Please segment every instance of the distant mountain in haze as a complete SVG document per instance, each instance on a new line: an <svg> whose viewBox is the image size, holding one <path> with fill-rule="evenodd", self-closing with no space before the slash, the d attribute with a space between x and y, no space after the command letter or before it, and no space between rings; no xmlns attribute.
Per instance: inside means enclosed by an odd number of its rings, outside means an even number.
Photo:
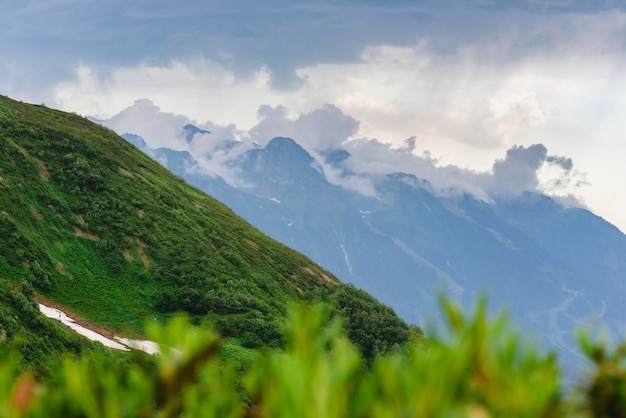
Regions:
<svg viewBox="0 0 626 418"><path fill-rule="evenodd" d="M573 354L574 332L577 326L607 327L617 335L624 331L626 283L626 236L612 225L585 209L564 206L547 196L527 192L516 197L485 202L467 194L451 197L441 197L434 194L428 181L405 173L369 176L376 196L367 197L329 182L321 163L339 168L351 155L340 148L323 154L324 161L318 161L292 139L276 137L266 145L243 152L230 166L239 174L239 187L232 187L219 176L204 174L190 153L165 149L151 149L136 137L124 136L175 173L223 202L251 223L272 237L304 253L345 281L349 281L373 294L410 322L422 324L437 311L436 294L440 289L468 306L485 290L494 307L510 306L514 318L523 329L537 331L565 353Z"/></svg>

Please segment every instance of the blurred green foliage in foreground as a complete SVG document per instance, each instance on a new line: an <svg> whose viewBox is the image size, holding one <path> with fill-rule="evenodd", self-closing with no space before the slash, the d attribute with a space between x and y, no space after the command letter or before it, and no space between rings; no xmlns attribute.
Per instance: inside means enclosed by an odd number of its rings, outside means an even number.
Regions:
<svg viewBox="0 0 626 418"><path fill-rule="evenodd" d="M150 337L161 344L162 353L153 357L140 355L128 364L113 363L97 351L79 358L69 357L48 377L37 379L27 372L17 372L18 359L0 364L0 417L270 417L274 418L367 417L626 417L626 347L621 347L611 352L586 337L581 337L581 347L593 364L589 373L570 394L563 394L560 372L555 357L525 343L503 315L493 319L488 318L485 303L479 302L471 315L464 315L453 304L443 301L448 329L445 339L411 342L389 354L379 355L373 363L368 363L343 334L341 322L320 305L300 305L291 307L284 335L284 350L268 349L243 361L239 358L224 358L221 338L209 327L191 326L185 318L177 317L166 326L148 325Z"/></svg>

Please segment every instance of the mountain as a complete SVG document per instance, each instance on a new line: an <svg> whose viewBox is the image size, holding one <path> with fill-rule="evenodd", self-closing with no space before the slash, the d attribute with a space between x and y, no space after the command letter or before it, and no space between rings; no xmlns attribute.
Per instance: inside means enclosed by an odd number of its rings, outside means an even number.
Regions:
<svg viewBox="0 0 626 418"><path fill-rule="evenodd" d="M47 298L67 308L94 325L128 333L142 332L146 321L163 320L176 311L186 311L197 321L211 318L226 336L237 337L246 347L281 346L280 332L287 305L300 301L320 301L332 306L336 313L344 316L347 333L370 360L377 353L404 341L419 330L409 327L390 310L359 289L340 283L336 277L301 254L272 239L249 224L224 205L170 172L112 131L79 116L0 97L0 275L3 288L32 286ZM183 170L193 158L162 149L161 153L176 170ZM9 340L17 337L9 326L0 319L0 336ZM145 146L139 138L134 138L139 146Z"/></svg>
<svg viewBox="0 0 626 418"><path fill-rule="evenodd" d="M532 193L486 202L468 194L445 198L435 194L427 180L403 173L368 176L375 189L375 196L367 197L331 183L321 168L323 163L340 168L351 155L345 150L329 150L317 160L291 138L273 138L265 147L254 147L229 163L240 174L235 188L216 175L202 175L202 164L189 160L190 154L170 151L165 165L226 204L251 223L272 237L306 254L342 279L366 290L393 308L410 323L423 323L436 312L436 294L440 289L468 306L483 292L487 292L494 308L509 307L518 325L560 349L568 361L577 362L574 331L578 327L606 327L618 336L624 331L626 283L626 236L612 225L585 209L564 206L548 196ZM146 146L148 152L165 153L163 149L155 151ZM210 160L210 153L200 156Z"/></svg>

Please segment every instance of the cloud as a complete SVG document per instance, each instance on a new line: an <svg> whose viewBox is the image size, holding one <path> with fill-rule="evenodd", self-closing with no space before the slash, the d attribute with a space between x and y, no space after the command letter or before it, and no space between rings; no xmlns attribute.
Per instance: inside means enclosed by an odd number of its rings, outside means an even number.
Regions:
<svg viewBox="0 0 626 418"><path fill-rule="evenodd" d="M547 148L542 144L536 144L528 147L518 146L514 146L507 151L504 159L498 160L494 163L492 171L489 175L485 175L483 183L486 189L493 194L503 196L514 196L526 191L537 191L539 184L537 173L541 166L547 162Z"/></svg>
<svg viewBox="0 0 626 418"><path fill-rule="evenodd" d="M568 14L553 4L541 10L528 1L492 14L482 8L452 7L444 12L436 4L418 7L403 2L389 6L361 3L357 9L328 3L282 5L276 2L266 6L218 3L206 8L194 1L164 19L172 7L163 2L150 9L140 2L124 8L124 19L151 27L141 38L145 39L159 20L167 25L167 36L179 36L179 50L191 48L186 41L197 46L196 52L155 59L130 60L119 66L115 60L103 67L94 65L87 59L75 67L75 75L56 85L53 100L43 100L55 107L106 118L129 106L139 97L147 97L166 111L225 126L232 123L244 131L258 125L258 140L288 121L330 104L359 122L353 137L375 138L398 145L409 136L417 137L417 146L438 156L449 155L448 162L458 164L467 157L467 149L483 150L493 156L516 144L531 144L540 138L535 133L559 123L549 116L552 109L560 109L563 120L592 124L618 103L626 88L618 72L625 64L622 39L626 36L626 14L615 10ZM208 28L198 37L211 47L201 48L182 24L191 25L197 15L215 21L215 28ZM250 15L263 9L263 13L253 19L260 25L234 25L232 16ZM395 29L406 28L408 15L424 24L401 35ZM441 20L460 29L448 34L435 23ZM264 116L257 111L262 103L276 112ZM284 78L291 88L277 88L277 78ZM356 16L376 25L367 27ZM281 106L290 111L281 116ZM19 74L20 69L13 67L12 74ZM345 123L346 132L353 128Z"/></svg>
<svg viewBox="0 0 626 418"><path fill-rule="evenodd" d="M365 155L370 149L390 155L402 170L429 176L440 190L470 190L479 196L504 190L506 180L517 187L574 193L587 181L574 168L567 170L547 154L533 178L532 169L498 167L502 181L494 180L492 162L517 145L526 149L539 142L554 152L571 156L588 171L595 189L585 195L616 217L621 217L613 191L624 187L614 172L621 169L621 134L626 88L622 70L626 64L626 15L619 2L555 1L473 2L400 1L386 2L364 0L300 2L236 0L211 2L192 0L180 3L169 1L26 0L4 4L0 20L0 93L19 99L107 119L132 105L138 98L147 98L164 113L183 116L212 132L209 138L225 137L246 142L249 134L261 143L282 129L311 149L351 144L355 168L378 170L394 168ZM187 144L198 154L215 153L215 142L208 139ZM154 130L155 142L164 143L178 134L170 125ZM306 121L333 121L320 129L294 132L296 124L306 129ZM369 186L355 170L349 182L365 192ZM415 137L413 145L403 145L408 137ZM269 113L257 112L263 103ZM334 179L346 182L338 173Z"/></svg>
<svg viewBox="0 0 626 418"><path fill-rule="evenodd" d="M534 93L528 92L527 92L508 98L506 102L502 103L492 98L488 98L489 116L485 117L482 123L484 127L484 132L487 132L489 137L496 139L496 138L508 143L513 139L534 128L541 126L545 123L545 118Z"/></svg>
<svg viewBox="0 0 626 418"><path fill-rule="evenodd" d="M33 86L26 95L38 102L51 101L48 95L51 82L69 78L79 64L103 72L121 68L156 67L202 59L220 65L238 80L246 80L264 67L269 88L277 92L300 91L310 80L306 75L323 65L340 66L365 62L373 66L390 63L379 60L395 56L394 70L401 64L414 70L413 80L430 73L421 74L420 61L405 52L415 50L415 45L427 45L435 63L441 63L439 87L445 87L446 80L456 84L456 70L468 70L467 75L482 82L483 67L491 68L495 65L510 73L512 68L526 69L529 58L551 60L602 54L623 61L624 15L609 4L584 8L577 2L562 2L558 7L553 3L526 1L501 5L496 9L470 3L396 1L387 3L358 1L336 2L327 1L293 2L272 1L260 3L249 0L226 2L193 0L175 4L170 1L131 2L116 0L101 2L90 0L25 0L6 4L0 17L1 63L14 62L23 74L30 74ZM332 102L353 114L344 104L327 98L322 102ZM429 79L421 77L423 84L428 85ZM490 79L498 75L489 71ZM589 64L584 59L577 64Z"/></svg>
<svg viewBox="0 0 626 418"><path fill-rule="evenodd" d="M302 78L307 79L309 98L324 97L361 121L361 135L395 141L410 135L428 139L433 142L464 143L474 147L489 148L509 146L531 131L544 125L546 121L537 93L537 80L532 77L524 77L514 68L507 67L495 71L489 62L483 62L482 51L471 49L444 54L432 48L429 42L422 41L411 47L376 46L368 47L363 53L359 62L347 64L322 64L297 70Z"/></svg>
<svg viewBox="0 0 626 418"><path fill-rule="evenodd" d="M478 173L472 170L464 169L454 165L447 165L443 166L427 152L419 156L414 153L415 142L410 137L403 146L399 147L383 143L375 139L360 139L352 140L344 144L344 148L352 155L344 164L350 176L357 178L369 177L373 175L384 175L399 172L412 174L419 178L428 180L431 186L431 191L440 196L453 196L468 193L473 195L482 200L490 200L489 196L483 188L477 184ZM358 191L359 187L350 187L344 183L349 177L341 183L336 180L336 184Z"/></svg>
<svg viewBox="0 0 626 418"><path fill-rule="evenodd" d="M517 197L525 192L546 193L559 198L570 205L582 205L580 194L581 188L588 185L584 174L574 169L572 160L566 157L547 154L547 148L542 144L534 144L527 147L521 146L514 146L507 151L505 158L496 160L489 171L480 171L462 168L454 165L441 165L427 153L418 156L413 153L415 141L410 137L403 147L395 148L389 144L384 144L372 139L363 139L350 141L344 145L352 156L345 163L348 175L335 183L354 190L362 190L360 185L352 187L346 184L352 178L361 179L368 174L387 174L395 172L405 172L427 180L430 184L432 193L441 196L453 196L467 193L485 201ZM335 173L333 179L342 178Z"/></svg>
<svg viewBox="0 0 626 418"><path fill-rule="evenodd" d="M521 146L514 146L508 150L504 159L500 159L495 162L491 172L480 176L478 183L492 196L499 198L515 197L526 191L544 193L557 197L562 201L570 206L577 202L578 206L583 205L580 195L581 188L588 185L585 174L575 169L571 158L557 155L548 155L546 147L542 144L535 144L527 147Z"/></svg>
<svg viewBox="0 0 626 418"><path fill-rule="evenodd" d="M131 105L138 98L147 98L165 111L186 115L192 119L200 121L211 121L223 125L235 123L239 126L250 127L256 123L256 113L259 103L277 103L283 97L272 92L269 86L267 70L261 66L247 78L239 79L228 69L219 63L201 58L197 58L185 62L173 61L160 65L141 65L137 67L122 67L109 71L100 72L91 67L83 65L77 67L75 80L70 80L60 83L56 86L52 103L58 108L99 117L103 119L110 117Z"/></svg>
<svg viewBox="0 0 626 418"><path fill-rule="evenodd" d="M324 165L324 171L329 181L365 195L374 196L376 191L371 176L400 172L410 173L429 181L435 194L446 196L468 193L487 201L497 198L517 196L524 192L548 192L556 194L573 185L575 190L585 182L574 183L573 177L580 177L580 173L573 171L573 163L570 158L548 154L547 149L542 143L528 146L514 146L507 151L504 159L496 160L490 171L481 172L452 165L443 165L427 151L419 155L415 153L419 140L415 137L408 138L399 146L382 142L376 139L355 137L359 122L341 111L337 106L327 105L307 113L298 115L283 106L275 108L264 106L259 110L260 123L250 130L249 138L262 145L275 136L291 136L320 161L324 161L322 150L344 148L351 156L339 167L328 164ZM528 104L533 102L532 97L524 96L519 100L508 102L501 113L519 123L518 116L527 113ZM540 172L551 174L539 177Z"/></svg>
<svg viewBox="0 0 626 418"><path fill-rule="evenodd" d="M151 148L166 147L190 152L199 163L199 167L189 168L213 175L219 175L228 183L236 187L243 185L236 162L247 150L267 144L275 135L292 137L321 163L326 177L330 182L367 196L376 196L375 183L378 176L399 172L407 173L428 181L433 194L446 197L470 194L485 201L518 196L525 192L548 193L559 197L571 204L580 188L587 184L584 175L575 170L571 158L549 154L545 145L515 146L508 149L504 158L495 161L489 171L477 171L450 164L444 165L428 152L416 153L419 141L416 137L408 138L399 146L372 138L355 137L360 122L333 105L325 105L308 113L298 114L283 106L273 107L265 105L259 108L259 123L248 131L242 131L232 124L225 126L209 122L197 125L201 130L190 135L185 126L195 122L186 117L165 112L149 100L144 98L103 123L120 133L132 133L142 136ZM324 155L329 151L343 149L349 153L349 157L338 164L325 163Z"/></svg>
<svg viewBox="0 0 626 418"><path fill-rule="evenodd" d="M350 64L326 64L299 70L299 74L305 82L297 92L276 91L271 88L269 70L262 66L246 78L237 77L233 71L218 62L200 58L187 61L174 61L161 65L141 65L137 67L124 67L102 72L85 65L77 66L75 79L57 84L52 104L62 109L107 118L130 105L139 97L147 97L166 111L185 115L197 121L212 121L221 125L235 124L241 129L257 128L250 133L261 143L279 129L286 135L296 131L303 142L329 147L356 136L377 138L384 142L398 142L411 135L445 149L446 145L462 143L476 148L497 148L509 146L531 131L544 125L546 120L536 93L509 76L486 79L480 73L470 84L465 81L466 64L461 57L452 62L431 50L425 42L410 47L371 46L362 53L361 62ZM332 119L334 125L321 125L318 121ZM259 102L267 105L259 112Z"/></svg>
<svg viewBox="0 0 626 418"><path fill-rule="evenodd" d="M273 108L267 105L260 106L258 114L260 121L255 127L250 130L249 135L252 140L260 144L265 144L275 136L285 136L297 139L300 145L312 151L323 151L328 149L339 148L346 141L358 132L359 124L357 120L345 114L336 105L326 104L321 107L310 112L291 117L286 107L280 106Z"/></svg>
<svg viewBox="0 0 626 418"><path fill-rule="evenodd" d="M40 81L49 88L51 83L70 75L79 64L99 70L163 65L175 61L187 61L200 57L224 66L238 79L247 79L261 67L267 70L268 82L273 90L295 90L303 83L296 73L297 68L319 62L347 62L358 58L359 53L366 45L387 42L406 44L404 38L414 25L414 19L407 14L398 13L398 5L393 7L352 3L336 4L328 1L298 2L237 0L232 2L192 0L177 3L167 0L142 1L48 0L25 0L4 4L0 20L0 59L2 63L15 61L23 73L31 73L34 82ZM47 91L38 83L22 94L36 101L51 101ZM370 30L375 25L383 30Z"/></svg>
<svg viewBox="0 0 626 418"><path fill-rule="evenodd" d="M255 146L251 143L237 140L243 133L232 124L224 126L209 121L199 124L185 116L164 112L158 106L148 99L135 100L133 105L110 118L100 122L114 130L119 134L129 133L137 135L143 138L151 149L167 148L179 151L188 151L199 164L186 168L190 174L201 173L212 176L220 176L228 183L234 186L243 186L237 167L230 163L237 160L242 153ZM188 125L196 126L199 130L188 130ZM167 160L161 160L161 164L166 164Z"/></svg>
<svg viewBox="0 0 626 418"><path fill-rule="evenodd" d="M184 116L161 112L160 108L151 101L147 99L135 100L134 104L111 118L105 121L106 125L120 134L129 133L141 136L151 148L158 148L165 147L177 150L187 150L188 146L183 138L184 134L183 128L186 124L191 123L191 120Z"/></svg>
<svg viewBox="0 0 626 418"><path fill-rule="evenodd" d="M363 138L349 140L342 145L350 154L349 158L341 163L342 171L332 166L324 166L330 181L349 189L357 191L365 195L373 195L372 176L401 172L412 174L430 183L430 191L439 196L456 196L467 193L485 201L497 199L516 197L525 192L547 193L560 198L571 205L575 202L581 204L579 195L580 189L588 184L583 173L575 170L571 158L548 154L547 149L543 144L535 144L528 146L514 146L507 150L504 158L496 160L489 171L480 171L464 168L454 165L443 165L428 152L419 155L415 154L417 139L412 137L405 140L403 145L399 147L372 139Z"/></svg>

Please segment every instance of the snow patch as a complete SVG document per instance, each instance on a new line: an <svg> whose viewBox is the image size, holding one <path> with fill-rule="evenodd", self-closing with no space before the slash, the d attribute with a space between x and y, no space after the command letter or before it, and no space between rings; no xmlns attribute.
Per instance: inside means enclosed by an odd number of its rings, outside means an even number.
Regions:
<svg viewBox="0 0 626 418"><path fill-rule="evenodd" d="M126 346L136 350L139 350L151 355L156 354L160 354L160 349L158 344L154 342L146 340L136 340L119 337L114 337L116 341L118 341Z"/></svg>
<svg viewBox="0 0 626 418"><path fill-rule="evenodd" d="M39 308L42 313L49 318L55 319L79 334L84 336L92 341L96 341L101 342L104 346L115 349L125 351L129 351L128 347L122 344L86 328L78 324L63 312L57 309L49 307L39 304Z"/></svg>
<svg viewBox="0 0 626 418"><path fill-rule="evenodd" d="M151 355L161 353L158 344L154 342L146 340L136 340L117 337L113 340L78 324L75 321L60 310L39 304L40 311L47 317L56 320L81 335L93 341L97 341L110 348L123 351L128 351L131 349L139 350Z"/></svg>

